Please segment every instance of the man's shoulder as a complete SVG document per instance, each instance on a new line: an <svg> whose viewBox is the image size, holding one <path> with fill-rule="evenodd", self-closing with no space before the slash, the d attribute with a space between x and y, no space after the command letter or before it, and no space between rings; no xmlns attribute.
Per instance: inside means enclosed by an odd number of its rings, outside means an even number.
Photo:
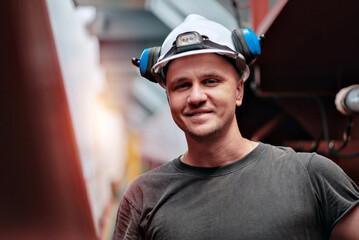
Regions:
<svg viewBox="0 0 359 240"><path fill-rule="evenodd" d="M313 172L318 171L320 171L324 169L337 169L339 168L335 162L325 156L319 154L315 152L306 152L296 151L290 147L284 146L275 146L267 144L265 144L269 150L274 155L278 158L280 158L298 161L309 171Z"/></svg>
<svg viewBox="0 0 359 240"><path fill-rule="evenodd" d="M279 161L294 161L298 162L306 168L307 168L313 165L312 162L314 161L315 166L319 167L325 165L332 164L331 160L325 157L314 152L305 152L297 151L290 147L286 146L277 146L269 144L264 144L265 152L264 156L267 157L271 154L271 158L276 160Z"/></svg>
<svg viewBox="0 0 359 240"><path fill-rule="evenodd" d="M139 177L142 178L151 178L157 176L161 176L165 175L170 174L176 171L175 164L173 163L179 159L177 158L176 158L172 160L164 163L159 166L144 173Z"/></svg>
<svg viewBox="0 0 359 240"><path fill-rule="evenodd" d="M150 204L157 201L167 190L172 178L176 171L174 164L175 159L160 166L156 168L146 172L139 176L133 181L129 185L124 194L124 198L134 206L138 209L142 209L144 203Z"/></svg>
<svg viewBox="0 0 359 240"><path fill-rule="evenodd" d="M160 183L166 182L166 179L170 178L170 176L174 174L176 170L175 166L174 165L174 161L176 161L176 159L174 159L159 166L155 168L145 172L137 177L129 186L128 189L131 191L139 191L139 189L149 188L153 188L154 187Z"/></svg>
<svg viewBox="0 0 359 240"><path fill-rule="evenodd" d="M278 146L265 143L261 143L262 147L263 148L267 151L267 155L269 153L279 158L292 157L294 157L302 159L308 159L312 158L315 154L316 153L308 152L300 152L296 151L292 148L287 146Z"/></svg>

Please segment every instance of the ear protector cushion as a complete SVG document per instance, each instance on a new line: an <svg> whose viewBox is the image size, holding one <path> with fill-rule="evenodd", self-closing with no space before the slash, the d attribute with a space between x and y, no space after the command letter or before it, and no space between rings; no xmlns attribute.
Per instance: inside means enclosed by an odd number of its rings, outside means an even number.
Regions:
<svg viewBox="0 0 359 240"><path fill-rule="evenodd" d="M236 29L232 31L232 38L234 45L236 48L236 50L244 56L246 60L246 63L249 64L254 58L248 46L244 37L243 30L244 29Z"/></svg>
<svg viewBox="0 0 359 240"><path fill-rule="evenodd" d="M251 63L255 58L261 54L261 43L262 43L264 39L264 35L262 35L259 39L256 35L252 30L248 28L243 28L245 29L236 29L232 31L232 40L234 44L237 49L236 50L241 53L245 57L246 61L247 64Z"/></svg>
<svg viewBox="0 0 359 240"><path fill-rule="evenodd" d="M139 65L140 71L141 76L151 81L156 83L157 82L155 78L151 73L151 69L156 63L160 55L161 47L151 47L153 48L148 48L144 50L139 61Z"/></svg>

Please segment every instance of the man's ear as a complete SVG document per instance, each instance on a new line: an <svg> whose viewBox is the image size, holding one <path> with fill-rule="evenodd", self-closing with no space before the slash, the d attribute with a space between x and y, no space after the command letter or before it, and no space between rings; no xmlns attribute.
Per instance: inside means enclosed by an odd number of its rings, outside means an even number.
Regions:
<svg viewBox="0 0 359 240"><path fill-rule="evenodd" d="M167 88L165 91L168 104L170 104L170 100L168 95Z"/></svg>
<svg viewBox="0 0 359 240"><path fill-rule="evenodd" d="M236 106L241 106L242 104L244 92L244 83L243 79L239 79L237 86L236 92L237 90L236 101Z"/></svg>

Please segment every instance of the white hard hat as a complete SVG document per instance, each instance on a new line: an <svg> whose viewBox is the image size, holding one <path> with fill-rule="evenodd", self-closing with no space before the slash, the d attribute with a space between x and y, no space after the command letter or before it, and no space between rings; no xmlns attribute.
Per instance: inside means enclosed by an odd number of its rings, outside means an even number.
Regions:
<svg viewBox="0 0 359 240"><path fill-rule="evenodd" d="M235 60L237 69L241 74L242 79L245 81L249 76L249 69L246 63L245 57L237 51L232 39L232 34L230 30L218 23L207 19L199 15L191 14L185 18L184 22L179 25L174 29L170 33L165 40L161 48L161 52L156 64L151 69L152 74L162 86L165 84L164 74L160 71L167 65L169 61L182 57L190 55L208 53L214 53L226 56ZM197 37L201 39L197 41L202 41L202 44L191 44L191 37ZM178 41L182 41L185 45L182 51L177 50L180 48ZM186 48L188 42L192 47ZM195 38L193 42L197 42Z"/></svg>

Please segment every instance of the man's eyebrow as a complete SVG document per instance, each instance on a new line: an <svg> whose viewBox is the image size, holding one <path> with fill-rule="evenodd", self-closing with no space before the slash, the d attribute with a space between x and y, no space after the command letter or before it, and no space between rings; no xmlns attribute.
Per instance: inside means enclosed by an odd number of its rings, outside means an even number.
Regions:
<svg viewBox="0 0 359 240"><path fill-rule="evenodd" d="M205 73L200 76L203 78L208 78L215 77L216 78L221 77L221 75L215 72L208 72L210 73Z"/></svg>

